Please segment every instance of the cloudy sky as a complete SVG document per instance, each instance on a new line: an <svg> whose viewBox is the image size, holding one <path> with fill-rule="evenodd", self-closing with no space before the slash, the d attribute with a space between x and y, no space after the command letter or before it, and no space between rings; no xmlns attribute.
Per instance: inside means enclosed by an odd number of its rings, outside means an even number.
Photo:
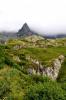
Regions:
<svg viewBox="0 0 66 100"><path fill-rule="evenodd" d="M66 0L0 0L0 30L16 31L21 28L24 23L27 22L31 29L33 29L39 32L53 33L54 31L54 33L58 32L58 33L62 32L61 33L65 32L66 34Z"/></svg>

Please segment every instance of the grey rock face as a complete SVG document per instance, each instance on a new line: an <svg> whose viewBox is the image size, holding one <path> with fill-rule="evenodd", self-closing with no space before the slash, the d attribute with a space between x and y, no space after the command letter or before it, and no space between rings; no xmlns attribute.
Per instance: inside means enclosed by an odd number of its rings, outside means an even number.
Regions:
<svg viewBox="0 0 66 100"><path fill-rule="evenodd" d="M31 74L33 73L33 69L29 68L28 69L28 73Z"/></svg>
<svg viewBox="0 0 66 100"><path fill-rule="evenodd" d="M58 76L59 71L61 67L61 63L62 64L64 60L64 56L62 55L59 56L59 57L52 62L52 66L45 68L44 69L44 65L43 67L39 62L39 61L31 59L32 62L38 65L36 66L39 67L35 69L33 68L30 73L32 74L41 75L47 76L54 80L56 80Z"/></svg>
<svg viewBox="0 0 66 100"><path fill-rule="evenodd" d="M25 23L20 31L19 29L19 33L20 32L24 31L22 32L24 33L30 32L30 30L27 24L28 23Z"/></svg>
<svg viewBox="0 0 66 100"><path fill-rule="evenodd" d="M26 36L35 35L33 34L37 35L35 32L31 31L28 25L27 24L26 22L21 29L17 32L17 37L22 37Z"/></svg>

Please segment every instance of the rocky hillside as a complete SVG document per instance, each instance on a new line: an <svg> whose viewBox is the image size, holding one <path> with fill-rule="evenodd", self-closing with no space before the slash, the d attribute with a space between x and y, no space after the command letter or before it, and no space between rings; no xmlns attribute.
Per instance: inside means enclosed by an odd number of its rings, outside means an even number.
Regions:
<svg viewBox="0 0 66 100"><path fill-rule="evenodd" d="M17 33L9 35L8 33L0 34L0 100L66 100L66 38L61 38L49 39L45 37L39 35L32 31L31 30L26 23L25 23L21 29Z"/></svg>
<svg viewBox="0 0 66 100"><path fill-rule="evenodd" d="M6 43L10 45L14 45L14 48L19 47L17 48L21 47L19 48L26 47L33 47L31 48L35 47L40 48L55 47L66 47L66 38L62 38L58 39L60 38L54 39L46 39L40 36L34 35L29 36L20 38L16 39L18 38L14 39L9 39L9 40L4 43Z"/></svg>
<svg viewBox="0 0 66 100"><path fill-rule="evenodd" d="M9 39L9 40L4 43L6 44L0 44L0 99L3 100L60 100L66 100L66 39L46 39L36 35L32 35L27 37L15 39Z"/></svg>

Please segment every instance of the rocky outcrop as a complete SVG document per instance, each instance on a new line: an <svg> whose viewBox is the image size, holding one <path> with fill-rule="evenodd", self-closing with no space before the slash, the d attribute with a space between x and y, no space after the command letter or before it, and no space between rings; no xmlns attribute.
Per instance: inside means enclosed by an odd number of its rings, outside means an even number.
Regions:
<svg viewBox="0 0 66 100"><path fill-rule="evenodd" d="M28 73L31 74L42 75L47 76L53 79L54 80L56 80L58 76L59 71L64 60L64 56L62 55L59 56L59 57L52 62L52 66L48 67L45 67L40 64L39 61L31 59L32 62L37 65L36 68L30 68L28 69ZM28 61L30 58L29 56Z"/></svg>
<svg viewBox="0 0 66 100"><path fill-rule="evenodd" d="M17 32L17 37L22 37L34 35L38 35L36 33L31 30L27 24L28 23L24 23L23 27Z"/></svg>

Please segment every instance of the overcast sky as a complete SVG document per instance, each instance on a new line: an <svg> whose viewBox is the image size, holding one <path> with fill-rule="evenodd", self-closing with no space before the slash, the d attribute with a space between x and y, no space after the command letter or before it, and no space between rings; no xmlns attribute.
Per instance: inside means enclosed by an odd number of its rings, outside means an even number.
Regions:
<svg viewBox="0 0 66 100"><path fill-rule="evenodd" d="M58 33L62 32L61 33L65 32L66 34L66 0L0 0L0 30L16 31L21 28L24 23L27 22L27 23L30 27L30 28L38 31L39 32L43 32L50 33L55 32L53 33L60 32Z"/></svg>

